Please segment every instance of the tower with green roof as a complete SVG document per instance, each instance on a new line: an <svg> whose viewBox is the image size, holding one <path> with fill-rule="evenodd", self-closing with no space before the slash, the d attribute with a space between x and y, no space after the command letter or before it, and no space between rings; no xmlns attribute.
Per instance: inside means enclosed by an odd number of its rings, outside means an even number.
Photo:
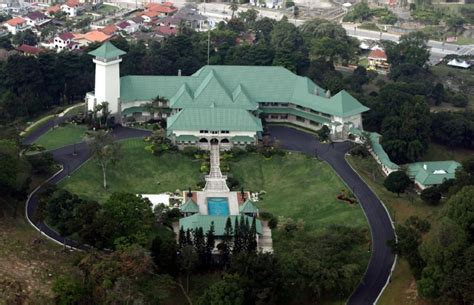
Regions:
<svg viewBox="0 0 474 305"><path fill-rule="evenodd" d="M90 55L94 56L93 62L95 63L95 91L87 95L88 110L94 110L95 106L107 102L109 110L115 118L117 122L121 121L120 83L120 63L122 60L121 56L127 53L114 46L111 42L106 42L98 48L88 53Z"/></svg>

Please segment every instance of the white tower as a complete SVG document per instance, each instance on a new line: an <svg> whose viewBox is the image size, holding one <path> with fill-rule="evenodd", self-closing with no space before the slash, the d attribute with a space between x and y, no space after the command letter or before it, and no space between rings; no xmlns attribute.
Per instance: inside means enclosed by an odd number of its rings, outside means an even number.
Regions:
<svg viewBox="0 0 474 305"><path fill-rule="evenodd" d="M89 54L94 56L93 62L96 64L95 73L95 92L92 94L89 93L87 97L87 110L94 110L95 106L107 101L109 110L115 118L116 123L120 123L121 119L120 90L120 63L122 60L121 56L127 53L117 48L111 42L105 42L102 46L88 53Z"/></svg>

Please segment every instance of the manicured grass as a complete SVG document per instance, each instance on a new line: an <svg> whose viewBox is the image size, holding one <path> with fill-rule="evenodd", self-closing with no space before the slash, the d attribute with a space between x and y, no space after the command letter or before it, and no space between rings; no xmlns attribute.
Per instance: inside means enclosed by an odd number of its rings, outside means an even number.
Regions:
<svg viewBox="0 0 474 305"><path fill-rule="evenodd" d="M97 163L92 159L90 160L79 169L69 178L61 182L60 186L76 194L103 202L114 192L125 192L154 194L179 189L184 190L190 187L194 188L200 179L199 166L199 162L194 161L187 157L177 153L167 153L161 156L155 156L150 152L145 150L146 143L140 139L126 140L122 142L122 150L123 158L115 165L109 167L107 176L108 182L108 189L104 190L102 186L102 173Z"/></svg>
<svg viewBox="0 0 474 305"><path fill-rule="evenodd" d="M116 6L104 4L98 8L96 12L102 14L106 14L112 13L118 11L118 8Z"/></svg>
<svg viewBox="0 0 474 305"><path fill-rule="evenodd" d="M416 194L402 194L399 198L394 194L386 190L383 184L385 178L381 172L380 167L372 157L362 158L354 156L350 156L346 159L377 195L386 206L393 220L397 224L403 224L408 217L413 216L417 216L430 222L432 227L431 232L437 225L438 215L443 206L430 206L422 202ZM405 304L416 305L424 305L431 304L417 297L416 286L412 275L406 262L401 258L397 263L392 280L385 290L378 304L385 305Z"/></svg>
<svg viewBox="0 0 474 305"><path fill-rule="evenodd" d="M49 131L38 139L35 143L43 146L46 150L50 150L66 146L72 144L77 143L82 141L84 134L87 129L86 127L81 125L68 124L64 126L57 127Z"/></svg>
<svg viewBox="0 0 474 305"><path fill-rule="evenodd" d="M474 155L474 151L472 150L460 148L454 148L435 143L429 143L428 149L423 158L424 160L429 161L433 161L454 160L460 162L465 160Z"/></svg>
<svg viewBox="0 0 474 305"><path fill-rule="evenodd" d="M277 216L291 217L295 220L302 219L305 223L305 232L317 234L326 227L333 224L347 225L355 227L367 227L366 220L360 205L351 206L336 199L345 186L330 167L325 163L298 153L292 153L284 157L273 156L269 161L257 154L251 154L239 161L231 163L231 170L235 177L243 184L245 190L258 191L263 190L267 192L257 205L261 210L270 212ZM274 240L274 246L278 246L278 240Z"/></svg>

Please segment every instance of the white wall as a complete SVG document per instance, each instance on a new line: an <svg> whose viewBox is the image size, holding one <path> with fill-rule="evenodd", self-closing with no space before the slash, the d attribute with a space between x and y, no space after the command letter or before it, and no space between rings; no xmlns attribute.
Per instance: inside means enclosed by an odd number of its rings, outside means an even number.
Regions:
<svg viewBox="0 0 474 305"><path fill-rule="evenodd" d="M109 106L109 112L110 110L112 115L118 112L118 103L120 96L120 78L119 65L122 60L123 59L119 59L107 62L105 62L95 59L92 61L96 64L95 79L95 97L97 100L97 104L104 102L108 102Z"/></svg>

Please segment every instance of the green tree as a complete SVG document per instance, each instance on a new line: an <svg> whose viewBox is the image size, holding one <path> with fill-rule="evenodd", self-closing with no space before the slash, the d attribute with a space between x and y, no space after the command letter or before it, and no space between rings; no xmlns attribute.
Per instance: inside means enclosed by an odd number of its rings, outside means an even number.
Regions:
<svg viewBox="0 0 474 305"><path fill-rule="evenodd" d="M196 267L199 261L199 259L194 247L193 247L189 245L187 246L186 246L182 249L178 258L178 263L180 267L181 271L185 272L186 278L186 290L188 293L189 289L189 278L192 272Z"/></svg>
<svg viewBox="0 0 474 305"><path fill-rule="evenodd" d="M429 204L432 205L436 205L440 202L442 195L438 188L435 186L424 189L421 193L420 196L420 197L424 202Z"/></svg>
<svg viewBox="0 0 474 305"><path fill-rule="evenodd" d="M460 226L467 232L470 234L471 238L474 238L474 186L464 186L460 191L450 198L447 204L447 216Z"/></svg>
<svg viewBox="0 0 474 305"><path fill-rule="evenodd" d="M134 194L130 193L112 193L109 199L102 205L102 209L98 217L98 222L102 224L102 235L106 241L106 246L122 247L136 243L143 245L147 245L154 223L154 217L150 201Z"/></svg>
<svg viewBox="0 0 474 305"><path fill-rule="evenodd" d="M208 266L212 266L213 262L213 259L212 254L215 247L215 237L214 222L211 222L211 224L210 228L206 234L205 249L205 265Z"/></svg>
<svg viewBox="0 0 474 305"><path fill-rule="evenodd" d="M197 303L199 305L244 305L244 290L240 286L240 279L238 275L232 275L228 274L230 275L225 275L223 279L215 283L207 289L204 293L199 299Z"/></svg>
<svg viewBox="0 0 474 305"><path fill-rule="evenodd" d="M238 10L238 5L236 1L234 0L233 0L229 6L229 10L230 9L232 13L231 14L231 19L233 19L236 11Z"/></svg>
<svg viewBox="0 0 474 305"><path fill-rule="evenodd" d="M120 160L121 154L121 147L119 143L115 142L113 137L109 132L102 130L98 130L100 131L90 132L88 135L87 139L91 153L93 157L98 163L102 171L103 179L103 185L104 189L107 189L107 169L110 164L113 165Z"/></svg>
<svg viewBox="0 0 474 305"><path fill-rule="evenodd" d="M56 304L61 305L84 304L87 300L87 291L82 281L79 279L71 275L62 276L55 279L53 283L52 290L55 296L55 300Z"/></svg>
<svg viewBox="0 0 474 305"><path fill-rule="evenodd" d="M383 185L384 183L385 188L391 192L396 193L398 198L400 194L400 193L404 193L404 192L411 184L412 183L410 179L406 174L405 172L401 171L397 171L390 173L385 179Z"/></svg>

